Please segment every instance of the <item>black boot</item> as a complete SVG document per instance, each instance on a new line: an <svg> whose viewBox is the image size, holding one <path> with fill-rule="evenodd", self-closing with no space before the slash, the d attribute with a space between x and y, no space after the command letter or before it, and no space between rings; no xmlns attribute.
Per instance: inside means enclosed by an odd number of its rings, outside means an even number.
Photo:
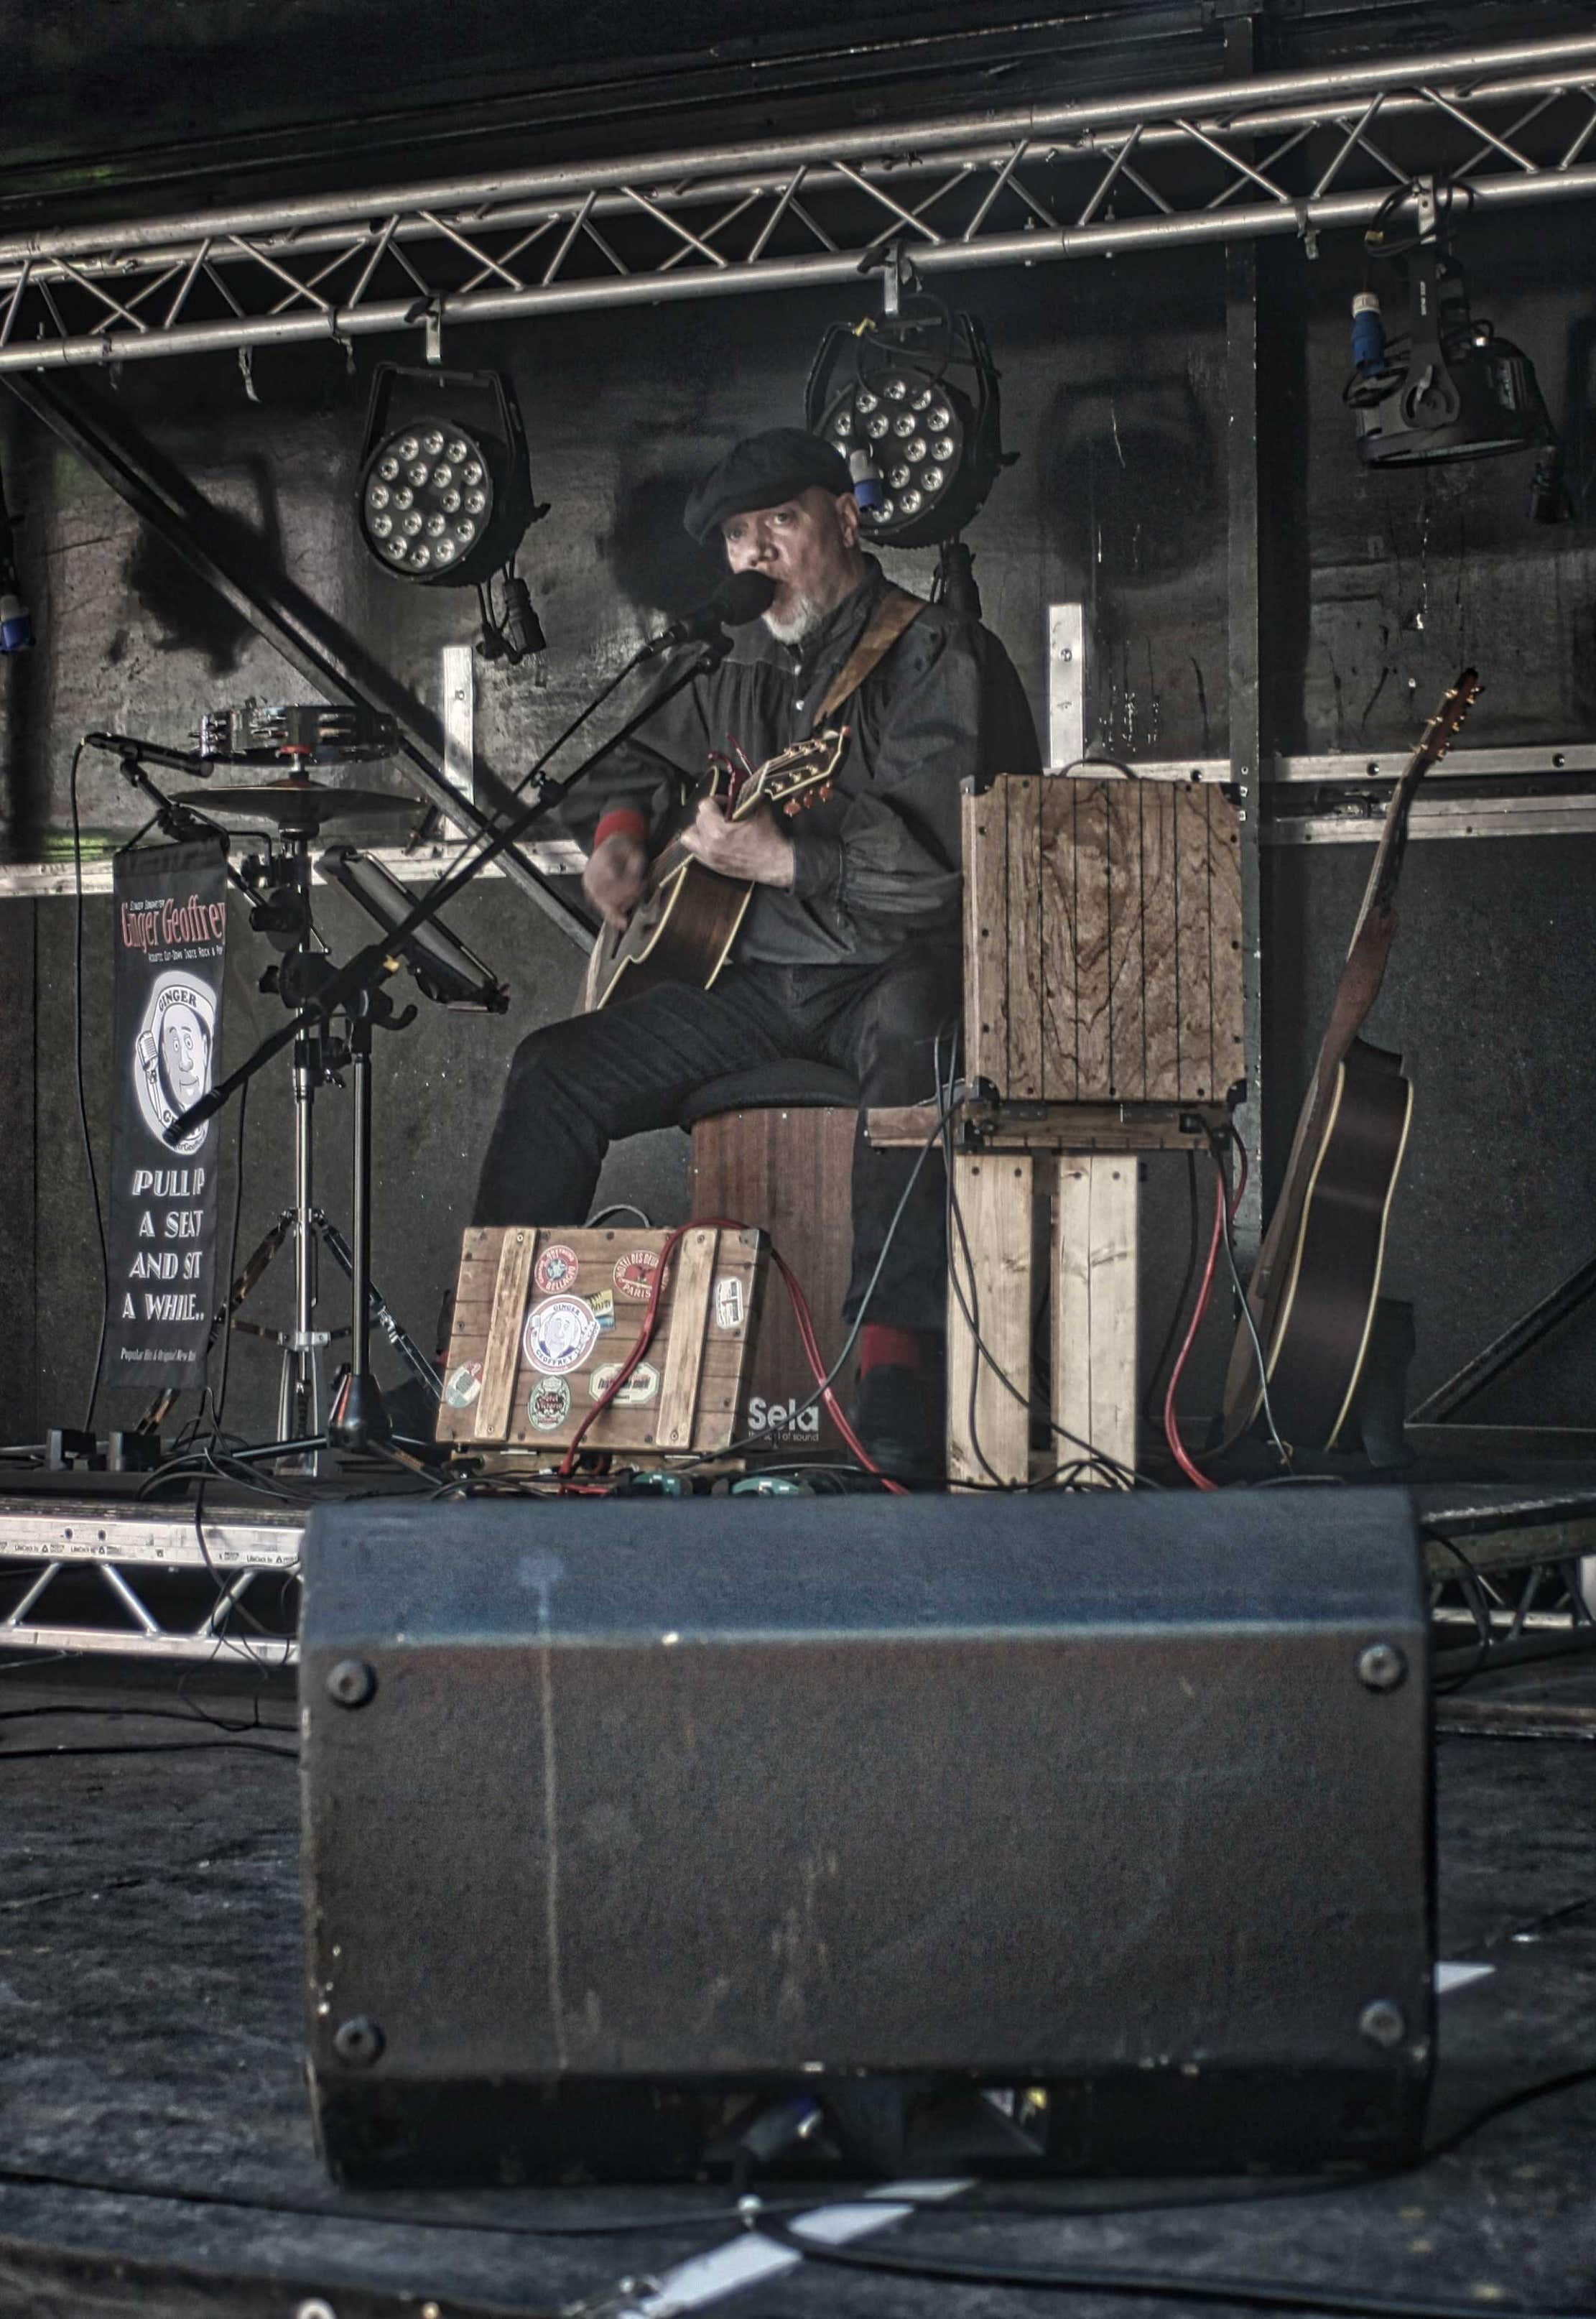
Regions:
<svg viewBox="0 0 1596 2319"><path fill-rule="evenodd" d="M870 1459L886 1476L907 1484L931 1486L945 1477L945 1452L941 1426L933 1415L924 1375L921 1369L879 1363L863 1375L858 1386L852 1427Z"/></svg>

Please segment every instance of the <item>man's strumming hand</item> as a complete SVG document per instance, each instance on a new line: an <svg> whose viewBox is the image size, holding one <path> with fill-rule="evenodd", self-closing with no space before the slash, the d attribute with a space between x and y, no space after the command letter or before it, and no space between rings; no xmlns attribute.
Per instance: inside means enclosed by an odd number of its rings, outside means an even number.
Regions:
<svg viewBox="0 0 1596 2319"><path fill-rule="evenodd" d="M623 930L644 890L648 866L647 846L638 837L618 830L594 847L582 874L583 890L610 926Z"/></svg>
<svg viewBox="0 0 1596 2319"><path fill-rule="evenodd" d="M713 871L730 879L789 889L794 882L795 844L769 807L762 808L744 819L729 821L718 799L707 798L700 800L695 818L680 840L685 850Z"/></svg>

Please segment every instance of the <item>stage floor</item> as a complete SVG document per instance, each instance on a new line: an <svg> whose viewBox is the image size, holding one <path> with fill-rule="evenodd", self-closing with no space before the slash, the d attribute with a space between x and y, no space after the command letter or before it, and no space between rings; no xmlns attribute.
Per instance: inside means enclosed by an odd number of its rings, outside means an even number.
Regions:
<svg viewBox="0 0 1596 2319"><path fill-rule="evenodd" d="M229 1681L170 1666L50 1661L41 1653L0 1666L0 1755L8 1755L0 1842L0 2314L281 2314L281 2319L360 2319L436 2304L441 2319L475 2312L665 2312L718 2307L753 2319L871 2314L966 2319L1059 2308L1058 2296L807 2265L771 2249L764 2266L755 2283L727 2294L725 2264L671 2280L675 2267L742 2234L725 2193L710 2188L346 2197L330 2188L317 2161L301 2072L300 1893L293 1680L281 1671ZM1589 2310L1596 2306L1596 2076L1510 2109L1418 2170L1381 2181L1279 2195L1279 2186L1058 2184L965 2194L956 2212L911 2215L850 2242L858 2254L887 2260L1076 2268L1095 2265L1212 2281L1246 2278L1412 2300L1412 2307ZM1503 1670L1438 1705L1440 1955L1491 1970L1444 1996L1433 2143L1516 2089L1596 2065L1596 1667L1589 1658ZM663 2280L665 2295L614 2297L623 2278ZM198 1721L200 1709L262 1728L232 1735ZM740 2244L729 2260L761 2272L760 2247ZM981 2214L982 2197L1044 2212ZM1084 2298L1105 2314L1126 2306L1098 2293ZM801 2201L803 2211L831 2203L830 2190Z"/></svg>

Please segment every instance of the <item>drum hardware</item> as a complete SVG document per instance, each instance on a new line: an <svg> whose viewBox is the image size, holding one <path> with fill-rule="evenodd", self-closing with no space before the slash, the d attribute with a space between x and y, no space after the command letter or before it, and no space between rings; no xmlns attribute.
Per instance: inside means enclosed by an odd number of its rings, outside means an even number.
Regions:
<svg viewBox="0 0 1596 2319"><path fill-rule="evenodd" d="M365 1360L369 1340L370 1111L368 1078L370 1029L392 1013L376 1001L384 983L408 963L423 990L449 1005L499 1008L508 1002L503 986L438 925L440 911L666 702L731 648L725 625L753 618L762 607L726 602L723 596L661 641L697 645L636 711L570 774L559 779L546 770L552 754L654 650L653 641L639 649L546 749L518 787L529 799L413 901L367 857L350 876L350 850L334 848L320 864L377 918L383 934L338 969L298 934L300 904L275 895L269 904L284 960L277 969L277 994L296 1009L292 1021L260 1042L254 1053L175 1119L166 1132L170 1143L220 1112L278 1052L293 1050L297 1124L309 1115L315 1072L323 1075L332 1020L342 1013L348 1024L347 1054L356 1076L356 1213L350 1360L323 1438L345 1448L388 1439L388 1417ZM302 780L205 794L214 811L257 811L284 830L308 930L309 838L311 817L331 820L350 792ZM295 1241L307 1271L317 1232L311 1220L308 1126L296 1148ZM296 1340L310 1337L313 1301L302 1293L296 1306L295 1361L320 1349ZM438 970L441 948L464 987L445 991ZM441 1383L428 1364L428 1390L440 1399Z"/></svg>
<svg viewBox="0 0 1596 2319"><path fill-rule="evenodd" d="M356 703L338 705L311 704L266 705L249 698L240 707L209 709L201 716L197 737L197 755L209 762L266 764L295 760L325 763L381 761L392 755L399 743L396 719Z"/></svg>
<svg viewBox="0 0 1596 2319"><path fill-rule="evenodd" d="M417 1015L413 1004L401 1011L384 990L359 988L323 1006L323 996L339 973L315 929L311 903L311 840L332 821L410 812L410 801L397 795L341 789L312 779L304 769L322 757L370 757L391 745L392 720L347 721L343 711L312 708L261 712L212 712L203 722L203 757L121 735L88 736L119 755L123 772L155 808L150 820L174 839L212 835L230 852L236 839L216 817L236 817L264 832L266 850L228 865L229 880L248 898L250 924L279 952L259 980L295 1013L292 1049L294 1194L240 1269L213 1323L212 1340L228 1326L280 1347L282 1358L278 1406L279 1472L316 1475L327 1447L358 1451L388 1440L391 1427L368 1362L372 1326L379 1327L434 1401L442 1392L437 1372L397 1319L369 1276L372 1148L371 1053L375 1028L404 1029ZM347 1070L353 1091L353 1233L347 1241L314 1202L314 1104L319 1087L342 1083ZM275 753L293 762L293 776L281 781L164 795L146 770L150 762L205 776L218 762L257 763L262 715L279 720L270 735ZM294 1322L284 1331L234 1317L279 1252L293 1245ZM319 1251L324 1246L351 1283L351 1315L347 1330L318 1327ZM329 1407L324 1386L323 1349L347 1336L351 1358L334 1382ZM140 1432L156 1434L176 1394L158 1395L140 1420ZM491 990L500 987L473 960ZM222 755L223 736L240 744Z"/></svg>

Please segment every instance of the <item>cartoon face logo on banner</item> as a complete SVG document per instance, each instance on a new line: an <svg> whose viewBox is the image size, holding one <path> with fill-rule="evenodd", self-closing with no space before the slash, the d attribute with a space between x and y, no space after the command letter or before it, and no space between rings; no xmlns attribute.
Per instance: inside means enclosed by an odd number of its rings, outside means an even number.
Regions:
<svg viewBox="0 0 1596 2319"><path fill-rule="evenodd" d="M212 1084L216 1004L212 988L191 973L176 972L160 976L153 985L135 1045L133 1073L141 1116L152 1135L164 1141L166 1130L179 1114L209 1092ZM170 1149L185 1157L200 1150L209 1132L208 1121L194 1128Z"/></svg>

